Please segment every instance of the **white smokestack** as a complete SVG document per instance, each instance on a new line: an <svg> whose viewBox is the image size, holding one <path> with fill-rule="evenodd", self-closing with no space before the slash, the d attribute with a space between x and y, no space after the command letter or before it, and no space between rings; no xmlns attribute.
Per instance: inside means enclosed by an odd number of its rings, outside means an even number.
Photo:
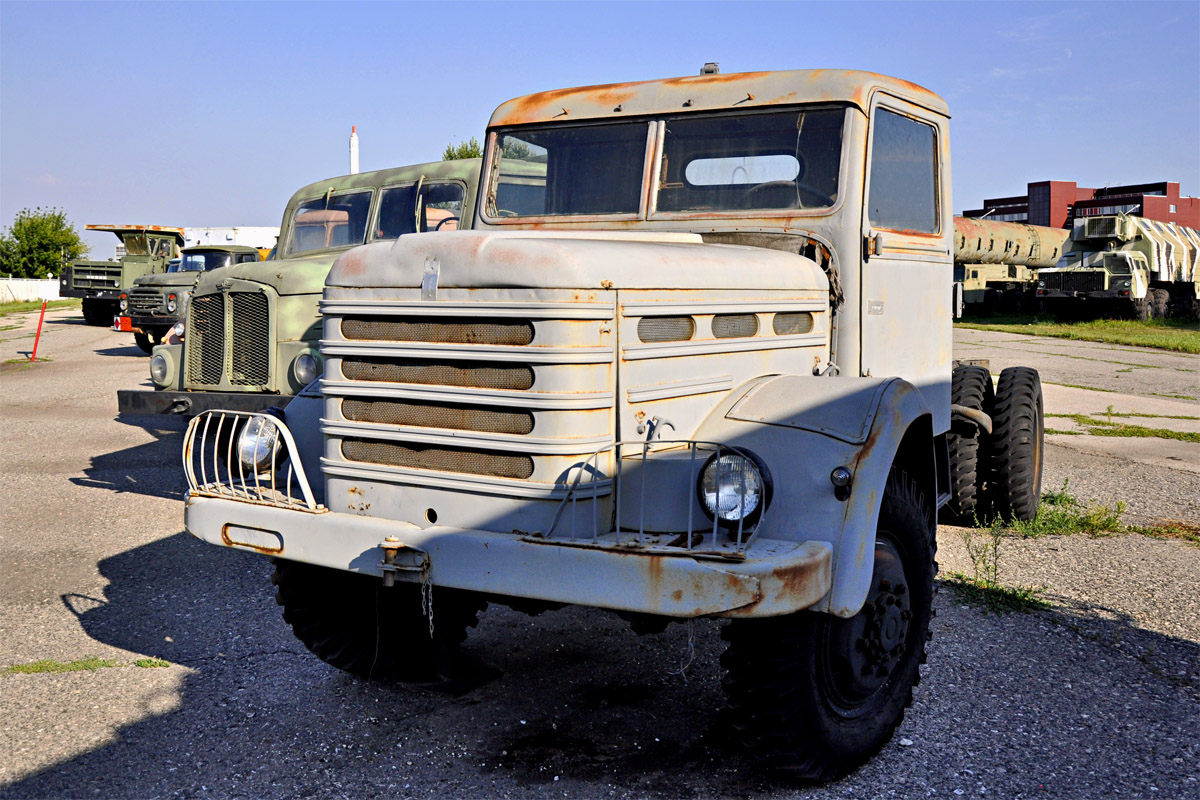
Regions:
<svg viewBox="0 0 1200 800"><path fill-rule="evenodd" d="M352 126L352 131L349 141L350 167L349 174L357 174L359 171L359 142L356 130L356 126Z"/></svg>

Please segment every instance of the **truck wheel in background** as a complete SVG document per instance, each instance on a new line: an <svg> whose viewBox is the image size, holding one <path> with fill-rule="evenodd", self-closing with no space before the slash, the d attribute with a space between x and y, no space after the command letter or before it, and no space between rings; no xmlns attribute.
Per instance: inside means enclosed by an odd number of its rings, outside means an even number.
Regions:
<svg viewBox="0 0 1200 800"><path fill-rule="evenodd" d="M82 313L86 323L92 326L112 326L115 313L116 305L110 301L85 298L82 302Z"/></svg>
<svg viewBox="0 0 1200 800"><path fill-rule="evenodd" d="M1170 316L1171 306L1171 298L1169 292L1164 289L1149 289L1148 294L1152 309L1151 314L1153 319L1165 319Z"/></svg>
<svg viewBox="0 0 1200 800"><path fill-rule="evenodd" d="M1153 307L1149 290L1146 297L1139 299L1131 299L1132 315L1133 318L1140 321L1147 321L1152 318Z"/></svg>
<svg viewBox="0 0 1200 800"><path fill-rule="evenodd" d="M276 599L295 635L310 651L332 666L369 680L424 682L443 680L451 676L458 646L465 638L467 628L475 626L486 602L469 593L435 587L433 591L433 635L430 631L430 621L422 608L420 584L401 582L388 588L376 577L276 558L272 582L277 588Z"/></svg>
<svg viewBox="0 0 1200 800"><path fill-rule="evenodd" d="M1030 521L1035 517L1040 499L1044 438L1044 417L1040 376L1036 370L1026 367L1009 367L1002 371L996 386L994 404L991 411L993 430L986 443L988 455L987 496L991 509L1005 520Z"/></svg>
<svg viewBox="0 0 1200 800"><path fill-rule="evenodd" d="M976 515L983 516L984 509L980 506L983 500L987 458L986 449L985 433L976 425L965 420L952 418L951 428L947 435L947 443L949 459L951 499L948 508L954 520L963 524L972 524ZM954 368L952 378L952 403L987 412L993 405L993 388L989 371L984 366L964 365Z"/></svg>
<svg viewBox="0 0 1200 800"><path fill-rule="evenodd" d="M147 333L139 332L134 333L135 342L137 345L144 353L149 354L152 352L154 346L149 335Z"/></svg>
<svg viewBox="0 0 1200 800"><path fill-rule="evenodd" d="M773 768L802 779L825 781L844 775L874 755L891 738L912 698L912 689L919 681L919 665L925 661L934 587L936 541L932 513L915 482L904 473L893 468L881 504L870 589L863 609L850 620L808 610L770 619L732 620L721 631L729 646L720 661L727 671L724 687L732 705L733 727L751 754Z"/></svg>

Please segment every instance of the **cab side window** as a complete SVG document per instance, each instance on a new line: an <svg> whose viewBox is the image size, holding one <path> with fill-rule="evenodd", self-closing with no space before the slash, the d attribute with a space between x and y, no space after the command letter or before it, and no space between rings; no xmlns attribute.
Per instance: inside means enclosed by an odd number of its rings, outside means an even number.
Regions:
<svg viewBox="0 0 1200 800"><path fill-rule="evenodd" d="M422 183L418 193L416 184L392 187L384 190L381 198L375 235L374 239L393 239L406 234L417 232L456 230L462 213L464 194L463 185L456 183Z"/></svg>
<svg viewBox="0 0 1200 800"><path fill-rule="evenodd" d="M937 149L936 132L933 126L882 108L877 108L872 135L871 168L868 201L869 221L872 227L894 230L934 233L939 230L937 191Z"/></svg>

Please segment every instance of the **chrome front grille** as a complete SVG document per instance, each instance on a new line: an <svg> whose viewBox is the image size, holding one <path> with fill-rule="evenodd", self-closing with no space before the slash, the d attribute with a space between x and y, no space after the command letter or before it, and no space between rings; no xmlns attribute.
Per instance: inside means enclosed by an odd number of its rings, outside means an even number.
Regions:
<svg viewBox="0 0 1200 800"><path fill-rule="evenodd" d="M190 305L185 343L187 371L185 380L191 385L206 386L255 387L269 385L271 353L270 307L266 294L259 291L241 292L236 291L193 296Z"/></svg>

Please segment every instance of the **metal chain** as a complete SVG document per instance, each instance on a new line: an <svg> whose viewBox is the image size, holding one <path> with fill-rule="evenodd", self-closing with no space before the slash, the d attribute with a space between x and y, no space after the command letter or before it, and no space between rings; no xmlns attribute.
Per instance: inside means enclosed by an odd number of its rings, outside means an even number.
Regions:
<svg viewBox="0 0 1200 800"><path fill-rule="evenodd" d="M429 625L429 635L432 640L434 633L434 622L433 603L432 584L430 580L430 575L429 562L427 560L422 570L420 588L422 615L427 616Z"/></svg>

